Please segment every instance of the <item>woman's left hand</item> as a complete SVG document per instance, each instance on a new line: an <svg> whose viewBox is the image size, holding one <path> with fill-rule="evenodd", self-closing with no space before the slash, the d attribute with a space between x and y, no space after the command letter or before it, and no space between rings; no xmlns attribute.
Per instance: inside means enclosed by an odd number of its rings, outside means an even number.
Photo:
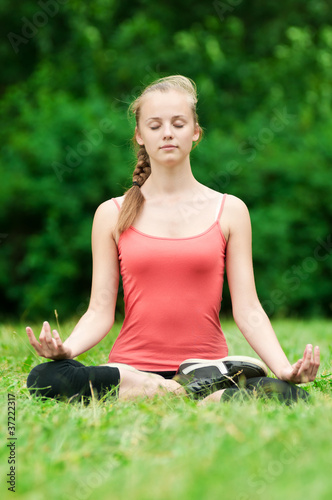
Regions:
<svg viewBox="0 0 332 500"><path fill-rule="evenodd" d="M279 377L281 379L293 383L304 383L311 382L315 379L320 363L320 351L318 345L313 349L313 345L308 344L305 349L303 357L290 367L289 368L285 368Z"/></svg>

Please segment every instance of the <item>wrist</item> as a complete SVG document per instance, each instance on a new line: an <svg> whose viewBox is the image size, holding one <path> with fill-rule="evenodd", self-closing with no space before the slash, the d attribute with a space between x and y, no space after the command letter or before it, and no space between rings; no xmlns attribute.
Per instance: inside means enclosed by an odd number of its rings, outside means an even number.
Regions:
<svg viewBox="0 0 332 500"><path fill-rule="evenodd" d="M283 366L274 372L278 379L281 380L285 381L289 380L292 370L292 368L290 364L287 366Z"/></svg>
<svg viewBox="0 0 332 500"><path fill-rule="evenodd" d="M74 358L74 354L73 349L66 344L66 340L62 345L62 348L63 350L61 354L59 354L59 358L57 359L72 359Z"/></svg>

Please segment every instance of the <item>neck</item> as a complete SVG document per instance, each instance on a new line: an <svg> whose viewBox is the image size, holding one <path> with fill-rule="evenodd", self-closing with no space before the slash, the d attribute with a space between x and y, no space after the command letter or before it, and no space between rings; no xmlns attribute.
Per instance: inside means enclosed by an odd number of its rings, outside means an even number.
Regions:
<svg viewBox="0 0 332 500"><path fill-rule="evenodd" d="M183 193L193 190L199 184L193 176L189 160L184 164L171 166L167 165L151 164L151 173L149 177L142 187L142 193L146 199L151 199L157 197L168 197L177 196Z"/></svg>

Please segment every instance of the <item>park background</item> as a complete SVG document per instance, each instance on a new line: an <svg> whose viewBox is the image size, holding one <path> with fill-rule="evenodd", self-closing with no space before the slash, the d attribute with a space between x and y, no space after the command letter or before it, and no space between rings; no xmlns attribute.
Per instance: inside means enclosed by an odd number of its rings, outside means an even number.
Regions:
<svg viewBox="0 0 332 500"><path fill-rule="evenodd" d="M332 15L331 0L228 0L222 1L182 0L162 2L151 0L0 0L0 295L0 486L2 499L39 500L87 500L95 498L121 500L248 500L313 499L330 500L332 488L331 464L332 460L331 336L332 212L331 196L332 130ZM29 323L37 334L44 318L55 324L54 309L58 312L59 330L64 340L88 306L91 280L90 233L94 213L99 204L129 187L135 158L131 143L135 123L127 114L128 105L144 87L158 77L180 73L195 80L199 94L199 117L205 133L203 140L192 154L193 172L199 180L214 189L241 197L249 207L252 219L254 264L258 294L290 362L296 362L308 342L321 346L321 366L315 382L304 385L312 397L310 404L299 403L287 408L276 401L249 400L199 407L194 400L169 395L123 403L107 395L101 402L94 399L88 404L34 398L26 388L26 378L32 367L43 361L29 344L24 329ZM231 354L256 355L230 318L231 306L226 286L221 321ZM123 301L120 292L117 307L117 322L104 340L77 359L87 365L104 363L123 322ZM8 394L15 403L15 493L8 491Z"/></svg>
<svg viewBox="0 0 332 500"><path fill-rule="evenodd" d="M94 212L100 203L112 197L121 195L130 184L135 157L131 142L134 126L133 119L126 114L128 106L144 87L156 78L173 74L184 74L196 82L199 95L198 114L205 132L203 140L192 154L193 171L198 180L216 190L239 196L247 205L252 217L254 266L259 297L270 317L332 316L331 282L332 162L332 10L330 1L316 0L279 2L229 0L221 1L170 0L166 2L103 0L83 2L78 0L2 1L0 7L1 40L0 171L0 264L1 318L15 318L26 322L54 318L55 308L62 320L82 315L88 306L91 281L91 229ZM227 287L221 313L228 315L231 309ZM121 293L117 305L117 319L123 318L123 303Z"/></svg>

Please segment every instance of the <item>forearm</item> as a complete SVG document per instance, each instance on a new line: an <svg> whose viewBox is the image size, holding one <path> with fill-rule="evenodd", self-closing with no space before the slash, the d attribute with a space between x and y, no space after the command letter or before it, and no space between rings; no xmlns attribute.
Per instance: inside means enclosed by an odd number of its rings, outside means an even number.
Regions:
<svg viewBox="0 0 332 500"><path fill-rule="evenodd" d="M94 310L88 309L86 313L81 318L68 338L64 341L63 345L71 350L71 358L74 358L90 349L100 342L107 334L115 322L108 317L98 314Z"/></svg>
<svg viewBox="0 0 332 500"><path fill-rule="evenodd" d="M285 369L289 369L291 365L281 347L268 317L260 304L253 307L246 309L248 310L243 309L240 314L234 315L234 318L240 330L250 345L271 370L278 378L282 378L282 374Z"/></svg>

